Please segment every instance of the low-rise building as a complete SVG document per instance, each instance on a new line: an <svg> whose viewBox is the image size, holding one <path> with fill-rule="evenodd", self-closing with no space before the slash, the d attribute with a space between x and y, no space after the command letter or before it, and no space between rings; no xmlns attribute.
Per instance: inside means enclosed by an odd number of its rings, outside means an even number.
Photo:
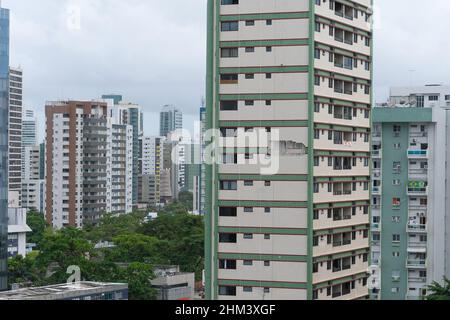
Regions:
<svg viewBox="0 0 450 320"><path fill-rule="evenodd" d="M195 291L195 273L190 273L180 272L179 266L156 266L154 272L156 277L151 282L152 287L157 290L157 300L193 300Z"/></svg>
<svg viewBox="0 0 450 320"><path fill-rule="evenodd" d="M54 285L50 286L19 289L0 293L0 300L83 300L128 300L128 285L119 283L107 283L85 282L78 282L74 283Z"/></svg>
<svg viewBox="0 0 450 320"><path fill-rule="evenodd" d="M26 223L26 219L27 213L26 209L22 208L8 208L8 257L14 257L18 255L25 256L27 252L26 247L26 234L32 231L30 227Z"/></svg>

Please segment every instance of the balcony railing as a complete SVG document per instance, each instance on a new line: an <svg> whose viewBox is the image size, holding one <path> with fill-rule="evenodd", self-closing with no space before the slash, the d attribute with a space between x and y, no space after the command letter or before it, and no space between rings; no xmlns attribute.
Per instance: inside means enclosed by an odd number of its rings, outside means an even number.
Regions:
<svg viewBox="0 0 450 320"><path fill-rule="evenodd" d="M408 259L407 262L407 267L410 268L426 268L426 260L424 259Z"/></svg>
<svg viewBox="0 0 450 320"><path fill-rule="evenodd" d="M411 196L415 196L426 195L428 194L428 187L419 188L415 188L409 187L407 189L407 194Z"/></svg>
<svg viewBox="0 0 450 320"><path fill-rule="evenodd" d="M416 232L420 233L428 231L426 225L418 225L408 224L407 227L407 232Z"/></svg>
<svg viewBox="0 0 450 320"><path fill-rule="evenodd" d="M407 153L408 157L408 158L413 159L423 159L428 158L428 150L412 149L408 149Z"/></svg>

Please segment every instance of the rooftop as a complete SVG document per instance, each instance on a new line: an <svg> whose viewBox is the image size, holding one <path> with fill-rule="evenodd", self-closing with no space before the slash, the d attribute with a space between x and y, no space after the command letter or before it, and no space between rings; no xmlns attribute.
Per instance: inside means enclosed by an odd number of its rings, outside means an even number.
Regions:
<svg viewBox="0 0 450 320"><path fill-rule="evenodd" d="M0 300L61 300L84 296L128 289L128 284L110 283L84 282L76 282L78 283L63 284L41 287L26 288L4 292L0 292Z"/></svg>

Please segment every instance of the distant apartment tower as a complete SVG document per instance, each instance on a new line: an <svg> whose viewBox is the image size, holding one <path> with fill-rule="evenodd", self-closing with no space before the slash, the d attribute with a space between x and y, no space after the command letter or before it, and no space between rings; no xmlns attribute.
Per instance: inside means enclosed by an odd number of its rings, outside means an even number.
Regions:
<svg viewBox="0 0 450 320"><path fill-rule="evenodd" d="M19 68L10 68L9 71L9 148L9 163L8 170L9 182L8 186L9 192L9 203L10 207L20 207L21 203L22 173L22 102L23 71Z"/></svg>
<svg viewBox="0 0 450 320"><path fill-rule="evenodd" d="M206 109L203 105L200 109L200 163L201 161L200 173L198 181L198 185L197 187L199 192L198 199L198 208L201 215L205 215L205 205L206 183L206 168L204 160L205 150L206 146L205 141L206 128L207 124L206 113Z"/></svg>
<svg viewBox="0 0 450 320"><path fill-rule="evenodd" d="M42 153L41 145L37 145L33 146L29 146L23 147L23 153L22 192L22 200L21 206L26 209L33 210L44 213L45 209L45 182L43 174L42 162L45 160L43 151Z"/></svg>
<svg viewBox="0 0 450 320"><path fill-rule="evenodd" d="M139 182L139 203L149 205L154 207L160 204L160 200L161 196L160 192L161 174L163 154L163 144L166 139L165 137L148 136L144 136L142 140L141 171Z"/></svg>
<svg viewBox="0 0 450 320"><path fill-rule="evenodd" d="M107 213L122 214L131 213L133 209L132 187L133 179L133 126L125 124L116 124L112 123L110 117L109 119L107 138L107 186Z"/></svg>
<svg viewBox="0 0 450 320"><path fill-rule="evenodd" d="M138 203L138 191L140 168L140 164L139 160L141 152L140 147L140 141L143 135L143 115L141 106L131 103L124 102L122 95L103 95L101 99L113 100L113 107L109 108L109 116L115 124L131 125L133 129L133 135L132 148L133 162L132 169L133 173L132 182L132 199L133 205Z"/></svg>
<svg viewBox="0 0 450 320"><path fill-rule="evenodd" d="M35 146L37 143L37 120L35 114L34 109L30 108L24 108L23 110L22 127L22 147L31 146Z"/></svg>
<svg viewBox="0 0 450 320"><path fill-rule="evenodd" d="M69 226L82 227L85 220L96 223L106 210L107 172L107 103L95 101L62 101L60 102L49 102L46 106L46 214L47 222L57 228Z"/></svg>
<svg viewBox="0 0 450 320"><path fill-rule="evenodd" d="M290 299L295 300L366 299L370 296L367 284L369 262L370 150L371 72L371 24L372 0L334 1L290 0L268 0L210 1L208 5L207 106L207 128L220 131L216 153L220 155L218 163L206 167L206 295L208 299Z"/></svg>
<svg viewBox="0 0 450 320"><path fill-rule="evenodd" d="M183 115L181 111L175 107L171 105L165 105L160 113L160 136L166 136L173 131L183 128Z"/></svg>
<svg viewBox="0 0 450 320"><path fill-rule="evenodd" d="M0 291L7 289L7 270L8 244L7 240L8 236L8 149L8 126L9 104L9 43L9 9L2 8L0 3Z"/></svg>
<svg viewBox="0 0 450 320"><path fill-rule="evenodd" d="M450 229L450 201L448 195L450 174L446 165L449 160L448 145L450 113L450 87L436 86L392 88L389 104L375 108L373 114L373 145L372 226L372 272L371 291L374 298L385 300L412 300L423 299L427 293L427 286L434 281L442 283L444 276L450 277L450 240L448 236Z"/></svg>

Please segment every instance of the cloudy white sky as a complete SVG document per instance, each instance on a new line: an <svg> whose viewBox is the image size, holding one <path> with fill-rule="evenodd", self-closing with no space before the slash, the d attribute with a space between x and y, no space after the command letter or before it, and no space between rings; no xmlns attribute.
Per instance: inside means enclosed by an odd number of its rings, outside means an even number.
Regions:
<svg viewBox="0 0 450 320"><path fill-rule="evenodd" d="M43 112L45 101L60 99L90 99L99 97L102 93L122 93L127 101L140 103L145 109L145 134L158 134L158 112L163 104L174 104L184 111L187 129L193 128L192 122L196 119L201 99L204 94L206 31L206 0L18 0L3 0L3 6L11 9L11 65L24 68L24 103L36 109L39 116L41 138L44 124ZM375 30L375 94L377 102L386 100L389 86L432 83L450 83L450 59L446 57L450 47L450 18L450 0L375 0L377 16ZM80 24L78 29L76 14L79 10Z"/></svg>

